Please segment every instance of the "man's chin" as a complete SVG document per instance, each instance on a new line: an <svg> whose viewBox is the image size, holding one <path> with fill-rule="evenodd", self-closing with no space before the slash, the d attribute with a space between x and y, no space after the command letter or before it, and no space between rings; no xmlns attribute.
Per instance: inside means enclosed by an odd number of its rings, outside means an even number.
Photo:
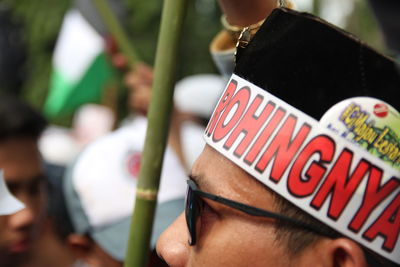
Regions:
<svg viewBox="0 0 400 267"><path fill-rule="evenodd" d="M16 242L13 244L11 246L9 250L11 254L24 254L29 252L31 247L31 243L29 239L25 238L27 239L22 239L17 242Z"/></svg>
<svg viewBox="0 0 400 267"><path fill-rule="evenodd" d="M30 253L31 254L29 250L23 250L25 251L17 252L12 252L4 253L0 252L0 262L2 267L17 267L21 266L26 262L27 262L30 257Z"/></svg>

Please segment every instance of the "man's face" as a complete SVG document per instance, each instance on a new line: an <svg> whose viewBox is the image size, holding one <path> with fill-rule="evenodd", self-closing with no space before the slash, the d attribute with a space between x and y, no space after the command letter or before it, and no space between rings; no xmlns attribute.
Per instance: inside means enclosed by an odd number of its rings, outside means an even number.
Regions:
<svg viewBox="0 0 400 267"><path fill-rule="evenodd" d="M38 227L42 217L44 202L44 184L42 164L36 141L29 138L14 138L0 143L0 168L4 170L5 180L12 194L25 204L26 208L12 215L0 217L0 262L6 265L16 266L18 262L22 261L27 258L31 248L33 239L37 233Z"/></svg>
<svg viewBox="0 0 400 267"><path fill-rule="evenodd" d="M195 246L188 246L188 232L185 219L183 214L165 231L158 241L157 250L160 256L171 266L283 266L289 266L294 257L289 257L282 244L276 240L276 235L274 225L275 221L269 219L252 217L241 212L212 201L204 199L206 203L197 223L197 242ZM263 186L237 166L207 145L194 165L192 171L192 176L200 190L244 203L253 206L272 211L276 210L272 194Z"/></svg>

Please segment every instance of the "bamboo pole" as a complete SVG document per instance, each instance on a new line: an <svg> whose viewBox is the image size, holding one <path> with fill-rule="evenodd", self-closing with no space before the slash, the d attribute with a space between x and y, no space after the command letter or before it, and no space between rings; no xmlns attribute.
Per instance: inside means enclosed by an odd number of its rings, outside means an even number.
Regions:
<svg viewBox="0 0 400 267"><path fill-rule="evenodd" d="M93 0L96 8L100 15L108 30L115 39L124 56L127 58L128 64L131 69L133 69L135 65L139 62L139 58L130 41L126 33L121 25L110 8L106 0Z"/></svg>
<svg viewBox="0 0 400 267"><path fill-rule="evenodd" d="M155 70L151 101L148 114L148 125L142 160L137 188L134 212L132 219L127 253L124 267L143 267L147 265L154 214L157 201L157 195L163 158L168 135L172 106L173 93L175 78L175 68L177 61L178 46L184 18L187 0L164 0L159 37L157 46L155 66Z"/></svg>
<svg viewBox="0 0 400 267"><path fill-rule="evenodd" d="M313 0L312 11L312 13L318 16L321 14L321 1L319 0Z"/></svg>

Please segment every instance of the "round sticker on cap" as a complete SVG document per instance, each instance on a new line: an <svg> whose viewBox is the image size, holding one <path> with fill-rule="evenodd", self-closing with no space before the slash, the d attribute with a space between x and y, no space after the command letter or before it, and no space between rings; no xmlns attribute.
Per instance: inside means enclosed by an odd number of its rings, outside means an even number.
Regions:
<svg viewBox="0 0 400 267"><path fill-rule="evenodd" d="M343 101L335 105L324 114L320 121L321 125L325 126L354 143L358 144L374 155L380 158L397 169L400 169L400 113L387 103L381 100L369 97L355 97Z"/></svg>

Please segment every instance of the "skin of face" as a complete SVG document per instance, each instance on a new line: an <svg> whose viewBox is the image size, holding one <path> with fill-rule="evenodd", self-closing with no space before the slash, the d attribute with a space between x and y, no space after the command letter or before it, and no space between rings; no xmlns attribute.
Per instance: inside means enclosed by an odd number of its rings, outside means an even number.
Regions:
<svg viewBox="0 0 400 267"><path fill-rule="evenodd" d="M38 232L43 216L45 197L45 188L42 163L36 140L32 138L12 138L0 143L0 166L4 171L5 181L12 194L25 204L25 208L14 214L0 217L0 261L3 266L16 266L27 259L33 246L33 242Z"/></svg>
<svg viewBox="0 0 400 267"><path fill-rule="evenodd" d="M288 256L286 249L276 238L274 220L266 218L257 218L244 214L239 211L224 206L210 200L205 200L206 204L197 223L197 242L195 246L188 246L188 233L184 213L162 234L157 244L158 254L171 266L266 266L309 266L318 260L318 244L313 244L297 256ZM192 176L200 190L271 211L276 211L276 209L271 192L265 187L237 166L207 145L193 167Z"/></svg>
<svg viewBox="0 0 400 267"><path fill-rule="evenodd" d="M93 254L85 259L84 259L89 266L92 267L122 267L123 265L124 264L114 259L108 254L99 246L97 244L93 244L92 249L91 247L92 253Z"/></svg>

